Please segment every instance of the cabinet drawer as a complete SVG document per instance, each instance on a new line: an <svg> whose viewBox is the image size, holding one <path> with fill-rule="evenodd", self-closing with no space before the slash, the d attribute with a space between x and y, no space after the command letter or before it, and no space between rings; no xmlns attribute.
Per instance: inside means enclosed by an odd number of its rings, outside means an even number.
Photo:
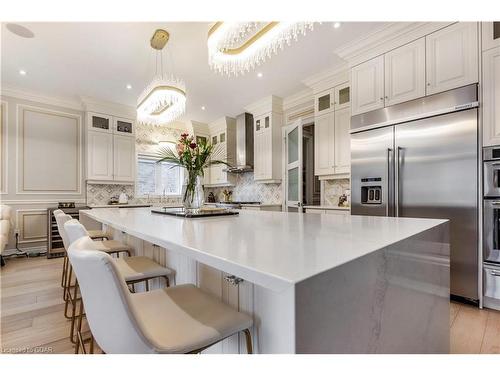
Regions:
<svg viewBox="0 0 500 375"><path fill-rule="evenodd" d="M485 265L483 270L484 278L484 296L487 297L496 299L500 300L500 265L497 267Z"/></svg>

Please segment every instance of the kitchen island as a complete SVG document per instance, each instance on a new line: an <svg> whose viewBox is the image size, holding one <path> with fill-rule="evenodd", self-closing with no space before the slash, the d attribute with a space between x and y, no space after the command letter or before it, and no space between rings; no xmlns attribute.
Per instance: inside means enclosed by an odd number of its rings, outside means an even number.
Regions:
<svg viewBox="0 0 500 375"><path fill-rule="evenodd" d="M193 283L233 306L254 316L253 336L256 352L263 353L447 353L449 349L449 254L448 221L442 220L357 216L309 215L280 212L242 211L236 216L189 219L153 214L149 208L104 208L81 211L81 215L101 223L113 233L114 238L127 242L134 247L137 255L146 255L176 270L176 283ZM211 349L216 352L237 352L244 346L238 337L231 337Z"/></svg>

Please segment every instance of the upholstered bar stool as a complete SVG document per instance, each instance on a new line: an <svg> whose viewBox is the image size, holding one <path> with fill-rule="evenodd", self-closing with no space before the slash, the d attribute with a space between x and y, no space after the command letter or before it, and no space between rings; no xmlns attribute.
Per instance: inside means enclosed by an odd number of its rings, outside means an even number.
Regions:
<svg viewBox="0 0 500 375"><path fill-rule="evenodd" d="M149 290L149 281L156 278L164 278L167 288L170 284L170 278L175 273L171 269L162 266L148 257L142 256L133 256L121 258L112 258L117 267L120 275L127 284L132 286L133 290L135 291L134 285L141 282L145 282L146 290ZM88 237L85 227L76 219L72 219L65 222L63 229L66 237L70 244L83 237ZM72 308L72 323L70 333L73 342L74 340L75 321L77 304L79 300L78 295L78 278L73 285L73 291L68 291L68 297L71 298ZM92 241L92 250L107 252L103 246L107 241ZM79 334L81 328L81 317L82 313L80 313L79 322L77 330Z"/></svg>
<svg viewBox="0 0 500 375"><path fill-rule="evenodd" d="M193 285L187 284L141 293L131 293L121 275L117 263L106 253L93 250L94 242L88 237L82 237L71 244L68 250L68 255L78 280L88 323L92 334L100 348L107 353L197 353L228 337L240 332L245 333L248 353L252 353L252 343L249 329L253 323L251 317L237 311L202 291ZM83 343L80 335L79 341Z"/></svg>
<svg viewBox="0 0 500 375"><path fill-rule="evenodd" d="M60 227L60 223L61 217L58 221L58 216L67 215L61 209L53 210L53 214L56 220L58 231L63 241L64 252L63 267L61 279L61 287L63 287L63 298L66 299L66 292L65 283L67 275L68 263L66 251L69 245L68 241L64 237L64 236ZM92 230L88 231L89 235L92 239L98 239L105 240L109 239L109 235L106 231L100 230ZM68 218L64 219L68 221Z"/></svg>

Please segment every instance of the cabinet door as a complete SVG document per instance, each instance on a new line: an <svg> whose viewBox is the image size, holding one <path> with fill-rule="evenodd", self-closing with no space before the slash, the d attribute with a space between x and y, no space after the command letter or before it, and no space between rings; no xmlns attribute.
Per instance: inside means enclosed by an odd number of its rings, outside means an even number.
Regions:
<svg viewBox="0 0 500 375"><path fill-rule="evenodd" d="M87 178L91 180L113 180L113 135L109 133L105 133L96 131L89 131L87 134L87 153L88 169Z"/></svg>
<svg viewBox="0 0 500 375"><path fill-rule="evenodd" d="M328 113L334 110L334 103L335 99L334 95L334 90L330 89L322 92L316 95L315 96L315 115L320 115Z"/></svg>
<svg viewBox="0 0 500 375"><path fill-rule="evenodd" d="M113 120L114 125L113 130L115 134L130 136L135 136L135 124L133 120L122 118L114 117Z"/></svg>
<svg viewBox="0 0 500 375"><path fill-rule="evenodd" d="M335 145L335 131L334 129L335 113L332 113L315 118L314 128L315 134L315 175L328 175L334 173Z"/></svg>
<svg viewBox="0 0 500 375"><path fill-rule="evenodd" d="M135 181L135 166L136 162L135 147L135 138L129 137L130 136L113 135L114 151L113 159L114 161L113 168L114 181Z"/></svg>
<svg viewBox="0 0 500 375"><path fill-rule="evenodd" d="M351 83L347 82L346 83L335 87L334 90L334 107L336 111L345 108L350 108L350 84Z"/></svg>
<svg viewBox="0 0 500 375"><path fill-rule="evenodd" d="M268 128L264 130L262 135L263 139L262 158L262 170L264 179L273 179L273 148L272 129Z"/></svg>
<svg viewBox="0 0 500 375"><path fill-rule="evenodd" d="M457 23L431 34L426 37L426 69L427 83L426 94L428 95L444 91L478 82L478 38L477 23L465 23Z"/></svg>
<svg viewBox="0 0 500 375"><path fill-rule="evenodd" d="M351 69L351 83L352 97L351 102L352 114L354 115L370 111L384 107L384 56L379 56L373 59L356 66Z"/></svg>
<svg viewBox="0 0 500 375"><path fill-rule="evenodd" d="M500 22L482 22L482 50L484 51L496 47L500 47Z"/></svg>
<svg viewBox="0 0 500 375"><path fill-rule="evenodd" d="M87 115L87 126L88 130L101 132L108 133L112 133L113 131L112 116L106 115L104 114L88 112Z"/></svg>
<svg viewBox="0 0 500 375"><path fill-rule="evenodd" d="M500 145L500 47L491 49L483 53L483 137L483 145L485 146Z"/></svg>
<svg viewBox="0 0 500 375"><path fill-rule="evenodd" d="M334 146L335 156L335 173L350 173L350 132L349 134L350 126L350 112L349 107L335 112L334 130L334 140L335 148Z"/></svg>
<svg viewBox="0 0 500 375"><path fill-rule="evenodd" d="M425 37L391 51L384 56L385 60L385 105L388 106L425 96Z"/></svg>

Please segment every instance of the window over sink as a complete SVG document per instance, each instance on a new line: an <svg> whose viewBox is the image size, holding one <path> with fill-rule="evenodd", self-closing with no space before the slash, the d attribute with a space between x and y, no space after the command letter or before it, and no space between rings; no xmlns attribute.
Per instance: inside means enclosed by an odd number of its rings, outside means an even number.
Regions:
<svg viewBox="0 0 500 375"><path fill-rule="evenodd" d="M159 196L163 195L170 196L180 196L182 187L183 171L182 169L170 163L165 162L157 163L158 159L149 156L139 155L138 157L137 172L137 180L136 193L138 197L155 196Z"/></svg>

